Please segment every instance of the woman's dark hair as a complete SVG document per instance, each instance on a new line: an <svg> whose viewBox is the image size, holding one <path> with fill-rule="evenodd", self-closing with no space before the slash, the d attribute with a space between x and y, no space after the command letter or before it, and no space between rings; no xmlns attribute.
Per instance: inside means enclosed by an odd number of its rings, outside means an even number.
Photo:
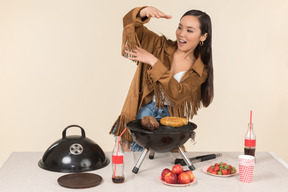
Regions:
<svg viewBox="0 0 288 192"><path fill-rule="evenodd" d="M212 102L214 95L213 75L213 71L212 50L212 27L211 20L209 16L209 15L204 12L197 10L190 10L185 13L181 18L181 19L185 16L189 15L197 17L200 23L201 36L207 33L207 37L202 46L199 44L196 48L194 52L196 58L200 55L203 62L203 63L207 65L207 69L208 77L206 81L202 84L201 89L201 100L203 104L204 107L208 107L211 102Z"/></svg>

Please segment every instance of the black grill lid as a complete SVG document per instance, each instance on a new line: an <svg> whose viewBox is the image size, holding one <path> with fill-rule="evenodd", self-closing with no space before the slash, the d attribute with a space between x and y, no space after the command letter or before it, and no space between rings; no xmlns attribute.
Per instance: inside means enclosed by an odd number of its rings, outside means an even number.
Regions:
<svg viewBox="0 0 288 192"><path fill-rule="evenodd" d="M39 167L40 167L46 170L58 172L81 172L94 170L102 168L108 165L110 161L106 158L105 154L99 145L87 137L83 128L77 125L71 125L66 127L62 133L62 138L55 142L47 149L42 158L38 163ZM66 136L66 130L73 127L81 128L81 136L74 135L70 136Z"/></svg>

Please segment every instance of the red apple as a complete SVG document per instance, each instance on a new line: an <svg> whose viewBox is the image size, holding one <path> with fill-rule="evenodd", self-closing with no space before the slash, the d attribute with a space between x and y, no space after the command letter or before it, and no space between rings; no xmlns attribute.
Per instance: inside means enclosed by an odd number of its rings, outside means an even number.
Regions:
<svg viewBox="0 0 288 192"><path fill-rule="evenodd" d="M191 180L190 179L190 175L187 173L185 172L183 172L178 175L178 179L180 184L188 184Z"/></svg>
<svg viewBox="0 0 288 192"><path fill-rule="evenodd" d="M185 171L190 177L190 181L192 181L194 179L194 175L192 171L191 170L187 170Z"/></svg>
<svg viewBox="0 0 288 192"><path fill-rule="evenodd" d="M170 172L171 172L171 170L167 168L163 169L163 170L161 174L161 178L164 180L165 175Z"/></svg>
<svg viewBox="0 0 288 192"><path fill-rule="evenodd" d="M179 164L177 164L172 167L172 172L178 175L183 172L183 167Z"/></svg>
<svg viewBox="0 0 288 192"><path fill-rule="evenodd" d="M164 178L165 181L170 184L176 184L177 182L177 175L175 174L176 173L170 172L166 174Z"/></svg>

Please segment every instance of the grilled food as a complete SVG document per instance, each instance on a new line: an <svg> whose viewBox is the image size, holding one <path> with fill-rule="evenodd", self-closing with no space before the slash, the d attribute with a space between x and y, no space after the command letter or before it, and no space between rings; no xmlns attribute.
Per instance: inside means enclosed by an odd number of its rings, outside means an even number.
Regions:
<svg viewBox="0 0 288 192"><path fill-rule="evenodd" d="M159 124L157 120L152 116L146 116L142 118L140 122L143 128L149 130L154 130L159 128Z"/></svg>
<svg viewBox="0 0 288 192"><path fill-rule="evenodd" d="M165 117L160 119L160 123L163 125L174 127L180 127L184 125L187 125L188 124L188 120L186 118L176 117Z"/></svg>

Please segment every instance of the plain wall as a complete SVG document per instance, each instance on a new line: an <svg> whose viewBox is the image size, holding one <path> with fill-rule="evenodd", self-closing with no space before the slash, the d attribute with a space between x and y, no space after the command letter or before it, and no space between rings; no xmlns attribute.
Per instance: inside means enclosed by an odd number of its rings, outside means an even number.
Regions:
<svg viewBox="0 0 288 192"><path fill-rule="evenodd" d="M173 16L171 20L153 19L147 26L154 31L174 40L180 17L189 9L199 9L208 13L212 19L213 29L213 49L215 96L213 103L207 108L202 108L192 121L198 125L196 132L197 145L187 141L186 148L190 151L218 152L225 151L243 151L244 135L248 126L250 110L253 110L253 119L257 140L257 151L272 151L288 162L287 146L288 104L288 19L287 1L279 0L270 1L256 0L243 0L239 1L221 0L216 1L210 0L159 0L155 1L139 0L125 0L119 1L105 0L0 0L0 166L12 151L45 151L52 143L61 138L62 130L73 123L82 126L86 132L86 136L98 143L106 151L111 151L114 145L114 137L108 133L120 112L136 68L135 63L125 59L120 54L122 31L122 18L128 11L137 6L152 5ZM80 134L79 129L69 129L68 134Z"/></svg>

